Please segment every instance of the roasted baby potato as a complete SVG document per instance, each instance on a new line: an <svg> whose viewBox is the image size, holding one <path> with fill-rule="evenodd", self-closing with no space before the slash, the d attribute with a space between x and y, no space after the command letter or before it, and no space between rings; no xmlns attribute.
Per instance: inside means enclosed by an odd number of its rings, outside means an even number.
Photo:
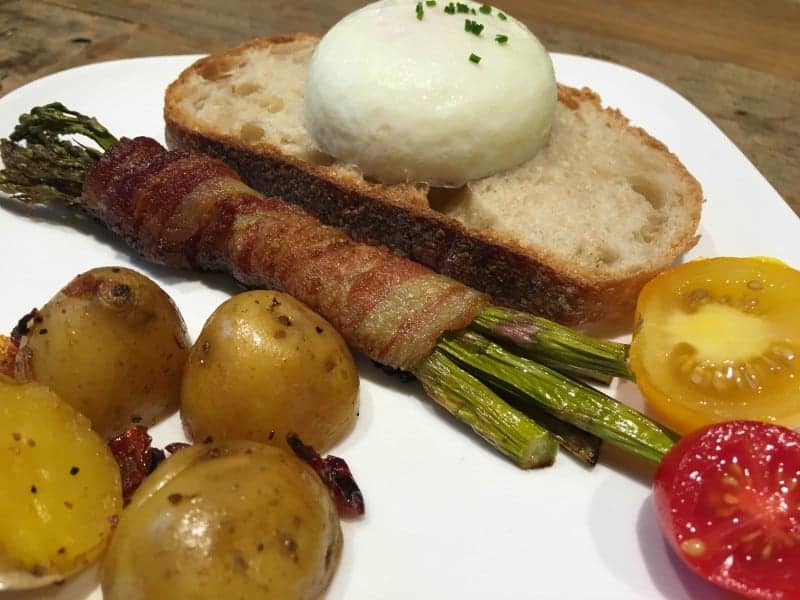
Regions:
<svg viewBox="0 0 800 600"><path fill-rule="evenodd" d="M122 507L121 483L118 466L103 440L91 427L90 422L54 393L38 383L20 384L0 375L0 478L2 485L0 496L0 590L32 588L60 581L91 563L105 548Z"/></svg>
<svg viewBox="0 0 800 600"><path fill-rule="evenodd" d="M182 373L190 345L184 321L170 298L155 282L133 270L115 267L91 269L75 278L41 309L28 318L15 363L15 377L20 380L36 380L46 385L90 419L95 429L106 439L123 432L134 423L149 425L178 409Z"/></svg>
<svg viewBox="0 0 800 600"><path fill-rule="evenodd" d="M208 320L193 347L186 367L181 394L181 413L188 435L195 440L247 439L285 446L287 433L295 433L306 443L321 452L327 450L347 433L354 423L357 411L358 375L352 356L340 335L327 321L287 294L271 291L252 291L237 295L221 305Z"/></svg>
<svg viewBox="0 0 800 600"><path fill-rule="evenodd" d="M215 599L226 598L305 599L317 598L325 591L338 563L342 541L338 516L328 491L316 474L305 464L285 449L254 442L229 441L191 446L181 450L162 463L137 490L121 518L103 565L102 588L105 600L171 598Z"/></svg>

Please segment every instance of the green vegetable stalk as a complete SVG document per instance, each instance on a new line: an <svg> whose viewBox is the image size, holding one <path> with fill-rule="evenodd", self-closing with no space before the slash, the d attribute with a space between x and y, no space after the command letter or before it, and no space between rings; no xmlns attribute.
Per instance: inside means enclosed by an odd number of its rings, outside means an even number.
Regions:
<svg viewBox="0 0 800 600"><path fill-rule="evenodd" d="M575 382L551 369L526 358L515 356L496 344L476 333L467 331L459 334L447 334L440 339L438 348L469 370L479 379L527 399L557 418L563 420L650 461L658 462L674 443L677 436L640 413L591 387Z"/></svg>
<svg viewBox="0 0 800 600"><path fill-rule="evenodd" d="M84 135L96 143L105 151L118 140L94 119L70 110L57 102L45 106L33 108L31 112L21 116L18 124L8 139L0 140L0 153L5 167L0 172L0 190L25 202L38 203L59 202L74 204L80 196L85 175L90 165L101 157L101 152L93 148L61 139L61 135ZM25 141L26 145L21 145L19 141Z"/></svg>
<svg viewBox="0 0 800 600"><path fill-rule="evenodd" d="M509 456L522 468L544 467L553 464L559 445L546 429L506 403L476 378L464 371L437 349L416 368L415 373L428 395L449 412L501 451Z"/></svg>
<svg viewBox="0 0 800 600"><path fill-rule="evenodd" d="M476 318L470 328L502 344L510 346L517 352L561 372L607 382L609 377L634 378L627 364L628 346L620 343L593 338L544 318L496 306L485 308Z"/></svg>

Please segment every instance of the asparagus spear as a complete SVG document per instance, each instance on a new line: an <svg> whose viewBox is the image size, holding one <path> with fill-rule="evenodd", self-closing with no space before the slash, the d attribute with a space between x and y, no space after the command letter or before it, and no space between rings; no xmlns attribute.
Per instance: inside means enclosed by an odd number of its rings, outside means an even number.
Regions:
<svg viewBox="0 0 800 600"><path fill-rule="evenodd" d="M511 457L522 468L544 467L553 464L557 452L558 444L548 431L520 412L511 407L477 379L464 371L437 349L415 369L415 374L431 398L493 445Z"/></svg>
<svg viewBox="0 0 800 600"><path fill-rule="evenodd" d="M581 461L591 467L595 465L599 459L602 440L598 437L550 414L540 407L530 401L524 396L493 388L498 395L506 400L513 406L531 418L539 425L547 429L554 438L558 441L560 446Z"/></svg>
<svg viewBox="0 0 800 600"><path fill-rule="evenodd" d="M55 102L44 106L33 108L30 113L21 115L18 124L10 136L11 141L27 140L29 143L47 145L60 135L75 134L83 135L90 138L101 147L103 151L107 150L119 140L95 119L75 111L69 110L63 104ZM95 150L87 149L96 160L101 154Z"/></svg>
<svg viewBox="0 0 800 600"><path fill-rule="evenodd" d="M0 141L0 151L5 167L0 173L0 190L26 202L63 202L71 205L80 197L84 178L87 170L92 163L99 159L102 153L93 148L60 139L59 134L79 134L88 137L106 151L117 139L94 119L69 110L58 102L44 106L33 108L30 113L22 115L10 138ZM17 143L24 140L25 147Z"/></svg>
<svg viewBox="0 0 800 600"><path fill-rule="evenodd" d="M599 457L601 442L600 438L578 428L571 424L556 418L539 408L526 401L521 402L505 391L492 388L492 391L515 408L531 418L534 422L548 430L553 437L559 442L560 446L588 465L593 467L597 462ZM377 368L402 382L407 383L417 379L413 373L392 368L373 361Z"/></svg>
<svg viewBox="0 0 800 600"><path fill-rule="evenodd" d="M596 454L597 441L589 435L583 436L556 420L561 419L655 461L671 444L671 438L657 425L636 412L595 391L496 344L469 346L462 340L482 338L473 332L474 338L443 337L432 355L414 370L431 397L525 468L552 463L555 441L543 427L510 406L488 389L487 384L528 399L533 391L542 398L557 397L560 402L545 408L558 419L548 419L547 424L567 447L571 446L589 460ZM95 120L56 104L36 108L22 117L10 140L4 140L0 146L5 168L0 174L0 189L26 202L62 201L80 206L81 187L86 171L102 154L97 150L61 139L62 134L76 134L88 137L104 150L116 143L116 138ZM517 351L531 352L543 363L571 372L600 372L629 377L624 345L593 339L546 320L494 307L481 312L472 327L518 347ZM477 377L471 376L449 359L446 353L472 368Z"/></svg>
<svg viewBox="0 0 800 600"><path fill-rule="evenodd" d="M438 347L457 362L465 366L480 379L535 402L549 413L647 460L658 462L671 447L677 437L673 433L655 423L640 413L591 387L575 382L547 367L525 358L516 356L477 333L468 331L458 334L447 334L439 340Z"/></svg>
<svg viewBox="0 0 800 600"><path fill-rule="evenodd" d="M510 345L525 355L563 373L592 378L607 383L610 377L634 378L627 365L628 345L620 343L593 338L544 318L496 306L489 306L478 314L471 328L500 343Z"/></svg>

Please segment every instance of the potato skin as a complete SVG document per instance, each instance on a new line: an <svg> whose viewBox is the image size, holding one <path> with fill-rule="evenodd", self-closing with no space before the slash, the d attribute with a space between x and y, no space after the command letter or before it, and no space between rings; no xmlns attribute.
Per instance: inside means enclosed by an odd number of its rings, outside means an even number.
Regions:
<svg viewBox="0 0 800 600"><path fill-rule="evenodd" d="M329 494L316 473L285 449L253 442L230 441L211 444L202 444L183 449L162 463L134 495L122 517L104 561L102 587L105 600L166 598L229 599L308 599L320 597L328 585L338 563L342 541L338 515Z"/></svg>
<svg viewBox="0 0 800 600"><path fill-rule="evenodd" d="M352 356L340 335L327 321L287 294L263 290L242 293L223 303L208 320L192 349L186 366L181 394L181 414L188 435L197 442L206 439L244 439L286 446L286 434L294 433L318 451L324 452L336 443L351 429L357 415L358 375Z"/></svg>
<svg viewBox="0 0 800 600"><path fill-rule="evenodd" d="M184 322L172 300L155 282L133 270L117 267L102 267L80 274L27 321L28 331L22 339L15 363L15 377L20 380L33 379L46 385L90 419L95 429L107 439L122 433L134 423L150 425L178 409L182 374L190 344Z"/></svg>
<svg viewBox="0 0 800 600"><path fill-rule="evenodd" d="M0 478L3 488L0 498L0 590L38 587L62 580L94 561L105 549L122 508L122 495L119 469L104 440L92 429L89 421L51 391L37 383L21 384L0 376Z"/></svg>

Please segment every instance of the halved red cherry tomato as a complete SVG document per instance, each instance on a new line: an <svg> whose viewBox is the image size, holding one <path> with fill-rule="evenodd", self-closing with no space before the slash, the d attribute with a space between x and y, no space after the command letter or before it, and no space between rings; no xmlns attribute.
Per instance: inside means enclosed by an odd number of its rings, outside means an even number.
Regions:
<svg viewBox="0 0 800 600"><path fill-rule="evenodd" d="M680 433L686 433L708 423L737 419L753 419L800 427L800 272L774 259L758 258L715 258L690 262L664 272L644 286L637 303L633 339L630 350L630 364L640 390L659 419Z"/></svg>
<svg viewBox="0 0 800 600"><path fill-rule="evenodd" d="M653 487L653 500L661 529L674 550L689 567L715 584L748 597L771 600L800 598L800 442L800 433L781 426L752 421L732 421L707 426L683 438L666 455L656 472Z"/></svg>

